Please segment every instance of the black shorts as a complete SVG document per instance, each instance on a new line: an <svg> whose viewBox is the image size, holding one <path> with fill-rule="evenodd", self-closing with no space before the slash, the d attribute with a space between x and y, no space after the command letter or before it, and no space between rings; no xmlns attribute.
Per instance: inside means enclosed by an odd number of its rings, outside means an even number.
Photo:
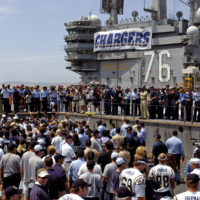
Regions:
<svg viewBox="0 0 200 200"><path fill-rule="evenodd" d="M164 197L168 196L171 197L171 192L169 191L165 192L156 192L158 193L160 197Z"/></svg>
<svg viewBox="0 0 200 200"><path fill-rule="evenodd" d="M16 186L18 188L20 183L21 177L20 179L20 174L14 174L8 177L3 178L3 189L5 189L9 186Z"/></svg>

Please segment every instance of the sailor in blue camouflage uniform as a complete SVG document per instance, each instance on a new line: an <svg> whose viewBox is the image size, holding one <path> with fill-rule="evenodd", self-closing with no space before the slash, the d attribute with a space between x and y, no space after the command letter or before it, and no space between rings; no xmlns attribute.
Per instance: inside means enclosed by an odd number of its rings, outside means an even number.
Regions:
<svg viewBox="0 0 200 200"><path fill-rule="evenodd" d="M40 99L42 103L42 110L43 112L47 112L48 98L48 91L46 86L44 86L40 93Z"/></svg>
<svg viewBox="0 0 200 200"><path fill-rule="evenodd" d="M36 86L34 92L33 90L32 94L34 98L34 111L37 111L35 112L40 111L40 93L39 86Z"/></svg>
<svg viewBox="0 0 200 200"><path fill-rule="evenodd" d="M150 88L150 98L151 98L149 110L150 114L150 119L155 119L156 117L156 108L157 98L157 94L153 86Z"/></svg>
<svg viewBox="0 0 200 200"><path fill-rule="evenodd" d="M200 88L198 87L197 86L196 91L194 94L195 109L194 110L194 118L193 116L194 120L195 121L200 122Z"/></svg>
<svg viewBox="0 0 200 200"><path fill-rule="evenodd" d="M140 98L139 94L137 90L137 88L135 88L133 92L131 94L131 98L132 102L131 106L132 110L131 113L132 111L131 115L133 116L137 116L139 115L140 117ZM136 113L133 113L134 112Z"/></svg>
<svg viewBox="0 0 200 200"><path fill-rule="evenodd" d="M178 120L178 110L179 106L178 108L179 102L178 104L179 95L176 90L175 88L172 88L170 92L170 96L171 108L171 118L174 120Z"/></svg>
<svg viewBox="0 0 200 200"><path fill-rule="evenodd" d="M157 105L157 111L158 119L163 119L163 111L164 97L164 91L162 90L160 91L159 89L157 92L158 98L157 99L157 103L158 107Z"/></svg>
<svg viewBox="0 0 200 200"><path fill-rule="evenodd" d="M111 97L112 91L107 85L106 88L103 93L104 99L104 110L105 114L109 115L111 112Z"/></svg>
<svg viewBox="0 0 200 200"><path fill-rule="evenodd" d="M186 114L186 119L187 121L191 121L191 116L193 101L193 95L191 90L190 89L186 92L186 98L185 96L186 105L185 106L186 110L185 108Z"/></svg>
<svg viewBox="0 0 200 200"><path fill-rule="evenodd" d="M118 101L118 96L117 87L115 87L112 91L111 95L112 103L112 115L118 115L118 104L117 99Z"/></svg>
<svg viewBox="0 0 200 200"><path fill-rule="evenodd" d="M62 112L64 108L64 102L66 94L66 92L63 87L64 86L60 86L58 87L57 98L58 102L57 105L58 103L58 108L60 112Z"/></svg>
<svg viewBox="0 0 200 200"><path fill-rule="evenodd" d="M49 91L50 105L50 109L53 111L57 111L57 92L55 88L55 86L52 86L50 91Z"/></svg>
<svg viewBox="0 0 200 200"><path fill-rule="evenodd" d="M130 88L126 88L124 94L125 106L124 110L125 108L125 114L126 116L130 115L130 105L131 93L129 89Z"/></svg>
<svg viewBox="0 0 200 200"><path fill-rule="evenodd" d="M4 112L9 112L10 111L9 100L10 93L6 85L2 90L1 92L2 98L3 102L2 100L4 107Z"/></svg>
<svg viewBox="0 0 200 200"><path fill-rule="evenodd" d="M170 119L171 112L171 108L170 105L171 105L170 102L171 104L170 99L170 94L169 89L165 89L164 94L164 101L165 113L166 119Z"/></svg>
<svg viewBox="0 0 200 200"><path fill-rule="evenodd" d="M179 95L179 100L178 100L180 104L181 102L181 119L183 122L184 118L184 108L186 103L184 102L186 102L185 99L186 95L184 90L182 88Z"/></svg>

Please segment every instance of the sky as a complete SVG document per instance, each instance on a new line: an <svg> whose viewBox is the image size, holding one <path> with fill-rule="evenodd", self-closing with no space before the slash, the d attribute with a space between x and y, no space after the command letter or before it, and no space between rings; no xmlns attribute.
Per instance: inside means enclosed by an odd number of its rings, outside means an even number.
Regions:
<svg viewBox="0 0 200 200"><path fill-rule="evenodd" d="M90 13L99 16L103 24L104 24L109 15L100 14L100 0L0 0L0 82L16 81L27 82L63 82L76 83L80 81L79 75L66 69L67 63L64 59L65 55L64 47L65 45L64 37L67 33L63 23L68 22L78 19L82 16L89 16ZM139 11L139 16L145 16L149 14L143 12L144 0L124 0L125 2L124 15L119 15L119 22L121 18L130 18L133 10ZM168 4L168 16L173 16L178 10L182 10L184 14L183 16L186 20L189 15L189 8L177 0L167 0ZM150 8L151 0L146 0L146 6Z"/></svg>

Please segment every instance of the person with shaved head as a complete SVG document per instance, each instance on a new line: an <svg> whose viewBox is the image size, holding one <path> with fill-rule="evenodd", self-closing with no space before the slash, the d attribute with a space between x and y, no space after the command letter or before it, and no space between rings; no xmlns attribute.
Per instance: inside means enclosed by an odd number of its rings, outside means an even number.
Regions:
<svg viewBox="0 0 200 200"><path fill-rule="evenodd" d="M159 183L160 184L160 188L156 190L156 193L161 197L169 196L169 197L173 196L173 191L175 188L174 178L175 176L173 169L170 166L166 165L166 162L167 156L165 153L161 153L160 155L159 153L158 160L159 164L155 166L152 168L151 169L149 173L149 178L154 181Z"/></svg>

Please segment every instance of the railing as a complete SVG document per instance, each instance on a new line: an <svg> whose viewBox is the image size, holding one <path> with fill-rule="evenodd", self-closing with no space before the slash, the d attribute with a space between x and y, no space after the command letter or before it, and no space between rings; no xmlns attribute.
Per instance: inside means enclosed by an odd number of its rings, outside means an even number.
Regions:
<svg viewBox="0 0 200 200"><path fill-rule="evenodd" d="M25 102L18 104L19 108L18 112L26 112L30 111L35 112L43 111L64 112L69 112L82 113L91 112L94 116L95 114L102 115L115 115L130 116L134 118L132 119L139 118L167 120L177 120L182 121L185 123L188 121L192 123L196 121L196 122L200 122L200 107L193 105L182 105L180 104L172 106L158 105L154 105L146 104L144 107L144 113L141 109L141 104L137 104L132 102L127 102L115 103L111 101L101 100L97 101L91 100L68 101L64 100L56 100L54 108L51 102L47 99L46 106L46 110L44 110L44 105L41 100L37 105L33 102L30 104L26 104ZM16 106L13 102L9 105L10 107L10 111L5 110L4 105L4 101L0 100L0 106L1 106L0 110L7 112L16 112ZM141 117L141 112L145 114Z"/></svg>

